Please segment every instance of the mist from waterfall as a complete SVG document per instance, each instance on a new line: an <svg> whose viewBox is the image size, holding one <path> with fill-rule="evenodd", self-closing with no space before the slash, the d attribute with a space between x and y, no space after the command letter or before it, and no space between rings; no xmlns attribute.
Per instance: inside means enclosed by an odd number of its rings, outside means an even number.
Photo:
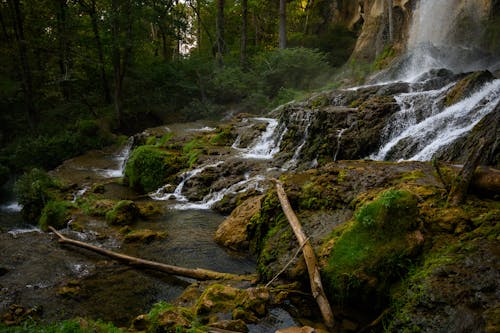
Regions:
<svg viewBox="0 0 500 333"><path fill-rule="evenodd" d="M488 15L488 7L476 0L420 0L414 12L411 26L409 31L407 49L407 53L404 64L400 70L398 79L412 82L416 80L420 75L432 69L441 68L446 68L456 73L474 71L488 68L495 65L498 60L482 51L480 46L485 27L484 20Z"/></svg>

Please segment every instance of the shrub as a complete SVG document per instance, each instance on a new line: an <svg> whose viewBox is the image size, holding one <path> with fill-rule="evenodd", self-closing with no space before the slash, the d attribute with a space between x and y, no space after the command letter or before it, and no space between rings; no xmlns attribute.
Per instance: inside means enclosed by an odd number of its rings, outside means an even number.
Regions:
<svg viewBox="0 0 500 333"><path fill-rule="evenodd" d="M23 206L22 213L24 219L28 222L34 224L38 221L43 208L49 201L56 199L56 192L60 186L57 181L53 179L44 171L35 168L21 176L15 183L14 189L18 202Z"/></svg>
<svg viewBox="0 0 500 333"><path fill-rule="evenodd" d="M253 65L258 76L264 80L265 89L268 95L272 97L276 96L280 88L297 89L301 90L319 87L330 72L330 68L323 54L315 50L303 48L291 48L287 49L279 49L269 52L262 53L256 56L253 60Z"/></svg>
<svg viewBox="0 0 500 333"><path fill-rule="evenodd" d="M156 147L152 146L140 146L133 151L126 165L125 171L125 175L128 179L130 187L140 192L149 192L154 190L165 184L168 180L185 166L183 159L177 155L163 151Z"/></svg>
<svg viewBox="0 0 500 333"><path fill-rule="evenodd" d="M61 229L65 227L71 216L70 213L70 209L73 208L73 203L66 201L49 201L42 210L41 215L39 221L39 225L42 230L47 231L50 225L56 229Z"/></svg>

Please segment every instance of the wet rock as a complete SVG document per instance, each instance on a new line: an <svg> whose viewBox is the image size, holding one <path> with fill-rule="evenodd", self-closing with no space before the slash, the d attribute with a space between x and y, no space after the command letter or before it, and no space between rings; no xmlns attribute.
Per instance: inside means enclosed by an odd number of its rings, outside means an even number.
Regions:
<svg viewBox="0 0 500 333"><path fill-rule="evenodd" d="M250 198L245 201L234 210L229 217L225 219L223 223L220 225L215 234L215 240L218 244L237 250L244 250L249 248L247 229L251 219L254 215L260 211L261 207L262 196L258 196Z"/></svg>
<svg viewBox="0 0 500 333"><path fill-rule="evenodd" d="M484 85L487 82L494 80L495 78L491 72L487 71L478 71L470 74L455 84L451 90L447 94L445 98L445 105L449 106L458 102L471 95Z"/></svg>
<svg viewBox="0 0 500 333"><path fill-rule="evenodd" d="M8 326L18 325L25 321L29 319L37 319L42 312L42 307L26 308L21 305L17 304L12 304L8 309L6 313L2 315L1 319L4 324Z"/></svg>
<svg viewBox="0 0 500 333"><path fill-rule="evenodd" d="M498 298L500 274L498 245L493 241L481 239L466 241L452 241L451 247L446 247L440 244L435 254L427 258L424 264L414 271L408 280L408 288L396 296L399 307L389 327L390 331L399 331L409 327L419 327L422 332L486 332L490 330L494 331L499 327L498 314ZM446 237L446 243L451 243Z"/></svg>
<svg viewBox="0 0 500 333"><path fill-rule="evenodd" d="M134 230L126 234L124 238L124 242L129 243L139 242L142 243L149 243L155 240L167 238L167 233L165 232L154 231L149 229L143 229L141 230Z"/></svg>
<svg viewBox="0 0 500 333"><path fill-rule="evenodd" d="M224 330L238 332L249 332L249 330L246 324L243 320L237 319L239 320L224 320L213 323L210 324L210 327L217 328Z"/></svg>
<svg viewBox="0 0 500 333"><path fill-rule="evenodd" d="M135 222L139 216L140 212L137 206L133 201L129 200L121 200L114 206L112 210L106 213L106 218L107 222L113 225L122 225L120 226L131 224Z"/></svg>
<svg viewBox="0 0 500 333"><path fill-rule="evenodd" d="M146 331L150 325L151 324L149 319L148 315L144 314L142 314L138 316L132 321L131 328L136 331Z"/></svg>

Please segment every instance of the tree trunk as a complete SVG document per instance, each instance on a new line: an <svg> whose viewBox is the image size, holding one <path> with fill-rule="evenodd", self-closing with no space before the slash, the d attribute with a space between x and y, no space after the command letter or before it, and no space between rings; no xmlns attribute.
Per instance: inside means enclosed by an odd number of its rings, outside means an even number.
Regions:
<svg viewBox="0 0 500 333"><path fill-rule="evenodd" d="M69 100L70 96L68 84L70 67L71 63L70 58L70 47L68 38L67 23L67 5L66 0L59 0L59 6L56 17L57 19L58 41L59 43L59 66L61 77L59 83L62 94L65 100Z"/></svg>
<svg viewBox="0 0 500 333"><path fill-rule="evenodd" d="M217 52L216 56L218 64L221 66L223 65L223 56L225 52L224 31L224 0L217 0L217 13L216 24Z"/></svg>
<svg viewBox="0 0 500 333"><path fill-rule="evenodd" d="M24 93L25 107L28 117L31 129L34 131L39 121L39 116L34 104L34 94L32 74L28 56L27 43L24 34L24 24L23 17L20 6L20 0L9 0L9 7L11 8L11 12L16 41L18 50L21 69L23 89Z"/></svg>
<svg viewBox="0 0 500 333"><path fill-rule="evenodd" d="M392 43L394 39L393 28L393 0L387 0L388 8L388 16L389 34L389 41Z"/></svg>
<svg viewBox="0 0 500 333"><path fill-rule="evenodd" d="M59 243L72 245L89 250L125 263L129 265L147 268L175 275L187 277L199 280L213 280L222 279L245 280L251 281L255 280L255 276L249 275L236 275L234 274L217 272L200 268L192 269L160 263L126 255L105 249L86 243L68 238L58 232L52 227L48 228L57 235Z"/></svg>
<svg viewBox="0 0 500 333"><path fill-rule="evenodd" d="M96 0L91 0L91 4L87 5L83 0L80 1L81 6L85 8L91 20L92 30L98 54L99 68L102 90L103 96L106 103L109 104L111 103L111 96L108 79L106 73L105 66L104 53L99 30L97 15L96 4Z"/></svg>
<svg viewBox="0 0 500 333"><path fill-rule="evenodd" d="M113 37L112 56L112 60L114 72L114 106L117 123L117 127L122 126L123 110L123 83L131 54L132 50L132 10L130 1L126 1L112 0L112 11L113 15L111 31ZM125 32L123 36L121 32L122 28L120 22L122 18L125 22L124 26Z"/></svg>
<svg viewBox="0 0 500 333"><path fill-rule="evenodd" d="M247 64L247 50L246 52L247 46L247 18L248 14L247 13L247 0L242 0L242 23L241 40L240 59L240 63L241 67L245 69Z"/></svg>
<svg viewBox="0 0 500 333"><path fill-rule="evenodd" d="M461 170L458 174L453 181L447 200L447 204L454 206L458 205L464 202L475 171L480 161L483 152L486 146L486 141L483 139L481 139L476 149L472 151L468 157L466 162Z"/></svg>
<svg viewBox="0 0 500 333"><path fill-rule="evenodd" d="M0 11L0 24L2 28L3 37L2 40L6 41L10 41L10 39L9 35L7 31L6 25L4 20L3 17L1 10Z"/></svg>
<svg viewBox="0 0 500 333"><path fill-rule="evenodd" d="M299 221L290 204L282 184L280 181L276 181L276 188L279 200L283 210L292 228L302 250L308 271L312 294L316 300L321 312L324 321L328 328L332 329L334 326L334 318L332 310L322 286L321 278L315 254L313 249L301 226Z"/></svg>
<svg viewBox="0 0 500 333"><path fill-rule="evenodd" d="M286 43L287 39L286 34L286 0L280 0L279 7L279 48L281 49L285 49L286 47Z"/></svg>

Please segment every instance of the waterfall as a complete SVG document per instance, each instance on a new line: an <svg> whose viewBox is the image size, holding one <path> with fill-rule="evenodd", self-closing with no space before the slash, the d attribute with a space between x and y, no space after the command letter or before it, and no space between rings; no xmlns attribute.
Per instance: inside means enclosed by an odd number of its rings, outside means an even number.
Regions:
<svg viewBox="0 0 500 333"><path fill-rule="evenodd" d="M480 48L481 38L484 31L484 21L488 16L490 8L480 1L464 0L420 0L414 13L408 39L406 64L400 74L399 80L414 81L422 74L434 68L446 68L458 73L488 68L494 64L495 59L490 59Z"/></svg>
<svg viewBox="0 0 500 333"><path fill-rule="evenodd" d="M205 165L201 167L191 170L185 172L181 175L182 181L178 184L173 192L168 192L168 188L172 186L169 184L161 187L154 192L149 194L150 197L155 200L164 200L175 199L180 202L187 202L188 200L183 194L182 196L182 191L186 182L194 176L199 174L208 168L217 167L224 162L220 161L219 162L212 164Z"/></svg>
<svg viewBox="0 0 500 333"><path fill-rule="evenodd" d="M113 169L96 169L96 171L106 177L111 178L116 178L123 177L124 173L124 170L134 143L134 136L130 136L125 145L118 153L113 156L113 160L117 161L117 167Z"/></svg>
<svg viewBox="0 0 500 333"><path fill-rule="evenodd" d="M282 169L285 170L296 167L298 163L301 152L306 143L309 136L309 128L311 124L312 116L312 112L304 111L306 112L296 112L292 114L290 120L302 127L304 127L304 130L302 138L299 144L295 150L292 158L283 165Z"/></svg>
<svg viewBox="0 0 500 333"><path fill-rule="evenodd" d="M259 121L267 122L268 124L264 132L254 143L251 147L245 149L239 148L237 146L238 139L232 147L242 151L242 157L250 159L263 159L265 160L272 159L275 154L279 152L279 145L281 136L279 135L280 131L277 130L278 126L278 120L271 118L254 118L254 120Z"/></svg>
<svg viewBox="0 0 500 333"><path fill-rule="evenodd" d="M385 133L386 141L376 154L374 154L369 158L379 160L431 160L434 154L471 130L484 116L493 111L496 106L500 101L500 78L487 83L475 93L459 102L445 108L441 102L449 86L439 90L423 92L402 94L397 96L396 100L400 106L401 110L395 114L386 126Z"/></svg>

